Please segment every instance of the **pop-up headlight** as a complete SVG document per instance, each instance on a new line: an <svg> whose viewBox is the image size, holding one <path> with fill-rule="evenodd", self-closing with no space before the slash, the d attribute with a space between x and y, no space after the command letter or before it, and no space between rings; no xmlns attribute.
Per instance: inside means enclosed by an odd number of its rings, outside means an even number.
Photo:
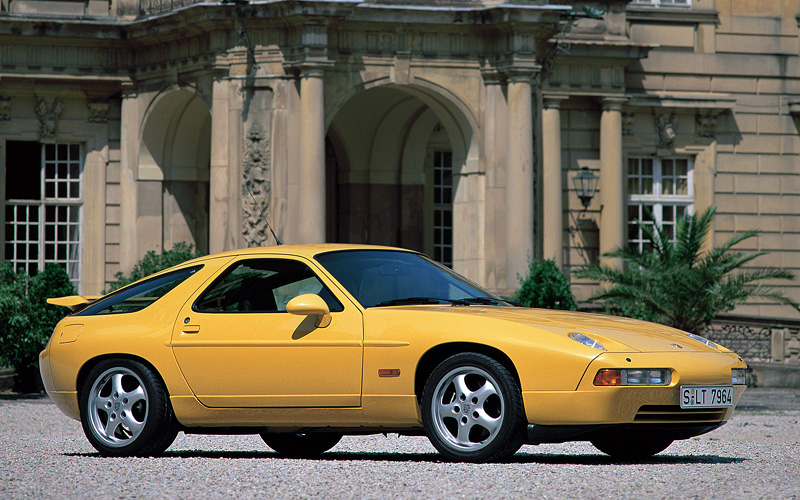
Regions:
<svg viewBox="0 0 800 500"><path fill-rule="evenodd" d="M570 338L582 344L602 351L606 350L604 346L595 340L586 335L579 333L571 333Z"/></svg>

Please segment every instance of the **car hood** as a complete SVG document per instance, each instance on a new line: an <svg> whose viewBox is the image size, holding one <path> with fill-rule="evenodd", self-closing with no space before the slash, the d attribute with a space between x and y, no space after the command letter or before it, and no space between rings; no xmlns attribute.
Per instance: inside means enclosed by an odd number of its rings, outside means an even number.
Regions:
<svg viewBox="0 0 800 500"><path fill-rule="evenodd" d="M532 327L528 329L521 329L524 335L541 335L545 332L567 337L574 332L582 333L596 339L611 352L635 351L644 352L719 352L718 350L694 339L687 337L687 333L670 327L634 319L596 314L554 310L513 307L481 306L401 306L386 309L435 310L439 313L472 316L476 319L495 320ZM514 327L515 332L521 330Z"/></svg>

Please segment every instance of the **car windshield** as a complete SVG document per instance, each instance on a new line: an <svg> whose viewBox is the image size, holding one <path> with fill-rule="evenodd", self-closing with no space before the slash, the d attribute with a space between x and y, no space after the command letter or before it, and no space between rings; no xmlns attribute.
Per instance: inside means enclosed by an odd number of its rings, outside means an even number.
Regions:
<svg viewBox="0 0 800 500"><path fill-rule="evenodd" d="M509 305L505 301L463 277L423 256L412 252L385 250L348 250L330 252L316 255L315 259L333 275L341 285L356 298L364 308L397 305L426 304L442 304L465 305L477 304L498 305Z"/></svg>

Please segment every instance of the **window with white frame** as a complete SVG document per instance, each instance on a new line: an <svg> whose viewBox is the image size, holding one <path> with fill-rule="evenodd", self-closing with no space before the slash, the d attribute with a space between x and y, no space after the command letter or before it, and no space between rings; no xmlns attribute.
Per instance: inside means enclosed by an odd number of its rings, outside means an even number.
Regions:
<svg viewBox="0 0 800 500"><path fill-rule="evenodd" d="M682 216L692 213L694 197L693 175L693 163L691 158L657 158L647 157L635 158L628 158L628 243L631 248L645 250L648 246L642 229L636 222L641 221L647 225L658 224L665 229L675 239L677 222Z"/></svg>
<svg viewBox="0 0 800 500"><path fill-rule="evenodd" d="M434 150L433 155L434 187L434 224L433 228L434 234L434 259L444 265L452 268L453 262L453 240L452 236L453 224L453 206L452 197L453 187L452 164L452 152L445 150Z"/></svg>
<svg viewBox="0 0 800 500"><path fill-rule="evenodd" d="M43 269L46 264L55 263L63 265L78 290L81 274L80 260L82 191L81 186L83 158L80 144L43 144L32 141L6 141L4 220L4 257L17 269L21 269L32 275Z"/></svg>

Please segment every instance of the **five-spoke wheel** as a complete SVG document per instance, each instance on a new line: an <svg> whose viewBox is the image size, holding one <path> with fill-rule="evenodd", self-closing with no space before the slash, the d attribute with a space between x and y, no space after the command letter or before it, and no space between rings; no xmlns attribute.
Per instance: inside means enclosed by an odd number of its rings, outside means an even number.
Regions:
<svg viewBox="0 0 800 500"><path fill-rule="evenodd" d="M148 455L161 453L173 442L178 430L166 390L160 380L146 366L132 359L104 360L93 368L86 380L81 391L81 419L85 434L93 446L104 455L115 456Z"/></svg>
<svg viewBox="0 0 800 500"><path fill-rule="evenodd" d="M474 462L495 461L513 455L523 443L525 423L519 386L515 379L503 365L488 356L475 353L463 353L447 358L433 371L424 388L422 415L426 433L434 446L449 459Z"/></svg>

